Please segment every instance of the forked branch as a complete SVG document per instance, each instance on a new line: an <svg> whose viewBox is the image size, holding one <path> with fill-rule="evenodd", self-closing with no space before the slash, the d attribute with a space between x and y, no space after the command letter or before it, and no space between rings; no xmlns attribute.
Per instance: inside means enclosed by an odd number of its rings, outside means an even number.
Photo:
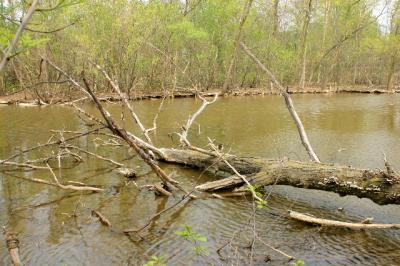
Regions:
<svg viewBox="0 0 400 266"><path fill-rule="evenodd" d="M217 100L218 96L217 92L211 101L207 101L205 98L200 95L197 96L202 100L202 104L196 112L192 115L190 115L185 125L181 127L181 133L178 133L180 140L181 144L185 147L192 147L192 146L188 139L188 134L191 127L196 118L202 113L207 106L213 103Z"/></svg>

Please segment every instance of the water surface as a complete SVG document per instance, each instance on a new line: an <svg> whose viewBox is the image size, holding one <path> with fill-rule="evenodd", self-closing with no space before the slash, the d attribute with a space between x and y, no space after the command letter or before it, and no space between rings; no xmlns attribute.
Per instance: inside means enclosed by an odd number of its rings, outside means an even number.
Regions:
<svg viewBox="0 0 400 266"><path fill-rule="evenodd" d="M86 162L68 170L68 162L63 162L63 169L56 169L56 173L62 181L72 180L106 187L106 193L85 195L25 181L17 177L35 177L51 180L48 171L18 172L0 172L0 223L19 233L22 260L28 265L141 265L153 255L165 256L167 265L218 265L249 264L251 251L248 247L253 235L253 221L261 240L305 261L307 265L400 265L400 234L394 230L380 231L356 231L318 228L287 219L286 210L291 209L323 217L354 221L359 221L367 217L374 217L377 223L400 223L400 207L391 205L379 206L369 200L352 197L341 197L333 193L280 186L268 189L271 193L267 208L258 211L254 221L252 202L245 199L226 200L206 199L187 201L158 218L141 235L143 239L134 234L129 238L119 232L125 228L140 228L155 213L179 201L179 197L161 198L145 189L139 191L133 183L115 173L111 164L82 155ZM321 160L365 168L383 168L383 151L396 169L400 164L400 97L396 95L361 95L339 94L335 95L294 95L293 99L314 147ZM285 156L293 159L308 160L295 128L281 98L277 96L221 98L201 115L193 127L190 138L194 144L205 146L208 136L223 144L225 150L240 155L276 158ZM21 149L49 141L51 129L59 129L85 131L90 129L77 118L72 110L58 106L40 108L4 107L0 108L0 159L6 158ZM194 99L167 100L163 111L159 116L157 133L153 138L158 146L177 146L177 138L174 134L201 102ZM136 180L138 186L157 182L157 178L133 152L121 147L94 145L95 136L79 139L75 144L123 163L137 170L141 177ZM184 224L192 226L194 230L207 237L208 256L196 256L192 249L194 245L174 233ZM287 265L287 259L256 240L252 256L254 265ZM174 172L176 177L187 189L213 178L193 170L174 165L162 165L167 172ZM145 124L150 126L160 101L141 101L133 104ZM90 215L93 208L106 215L113 225L112 229L106 228ZM54 148L22 156L19 160L38 158L59 150ZM0 264L9 265L9 258L4 244L0 244ZM107 107L116 118L121 116L121 105L108 103ZM216 250L230 240L235 233L236 237L218 256ZM135 130L135 124L127 118L123 123L129 130ZM94 107L89 104L84 107L96 114ZM344 208L344 212L337 212L338 207ZM109 137L99 136L105 141ZM125 109L125 117L129 116Z"/></svg>

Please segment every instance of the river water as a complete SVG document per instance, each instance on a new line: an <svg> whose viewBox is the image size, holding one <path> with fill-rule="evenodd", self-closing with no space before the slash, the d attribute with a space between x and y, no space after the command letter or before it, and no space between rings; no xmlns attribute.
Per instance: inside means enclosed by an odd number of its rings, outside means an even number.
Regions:
<svg viewBox="0 0 400 266"><path fill-rule="evenodd" d="M117 174L109 163L81 154L86 161L70 169L71 162L65 160L55 172L62 182L72 180L105 187L106 193L83 194L25 181L19 177L52 179L48 171L0 171L0 224L19 234L21 259L27 265L142 265L154 255L165 258L166 265L291 265L285 257L269 248L265 243L305 261L306 265L400 265L400 233L393 230L379 231L354 231L343 229L328 229L305 225L287 218L287 210L291 209L321 217L350 221L359 221L372 216L378 223L400 223L400 207L392 205L380 206L366 199L359 199L353 196L341 197L333 193L280 186L266 188L270 194L267 207L257 211L254 218L252 201L242 198L229 200L205 199L186 201L156 219L139 236L133 233L129 238L120 232L124 229L141 227L157 212L179 201L180 197L163 198L146 189L138 190L134 183ZM383 168L383 151L396 169L400 164L400 97L396 95L337 94L333 95L294 95L293 100L320 160L364 168ZM260 97L234 97L222 98L205 110L193 126L190 138L195 145L207 145L207 136L224 145L224 150L237 155L307 159L296 130L280 96ZM19 150L45 142L51 137L51 129L85 131L89 129L69 108L59 106L43 107L25 107L3 106L0 110L0 159L4 159ZM159 146L177 146L177 138L174 134L201 102L194 99L167 100L158 119L158 126L154 141ZM137 171L139 177L135 180L138 186L158 182L157 178L133 152L123 147L105 146L94 135L75 142L81 147L121 162ZM168 173L172 173L187 189L213 178L194 170L174 165L161 165ZM146 125L150 126L161 101L153 100L132 103ZM195 243L175 234L188 224L194 231L206 237L208 242ZM42 157L51 152L58 153L57 147L18 157L19 161ZM0 265L10 265L4 238L0 237ZM113 228L104 227L91 213L92 209L98 210L110 220ZM106 104L110 112L119 118L122 110L120 104ZM204 245L206 254L195 254L193 247ZM123 125L133 131L135 127L131 120L125 119ZM259 236L251 250L254 229ZM87 104L85 108L95 113L93 105ZM218 255L216 250L230 241ZM96 136L107 141L106 136ZM124 110L126 118L130 115Z"/></svg>

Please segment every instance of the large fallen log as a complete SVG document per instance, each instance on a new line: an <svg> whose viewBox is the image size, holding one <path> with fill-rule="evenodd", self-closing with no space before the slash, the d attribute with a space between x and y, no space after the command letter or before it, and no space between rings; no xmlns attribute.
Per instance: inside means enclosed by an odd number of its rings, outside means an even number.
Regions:
<svg viewBox="0 0 400 266"><path fill-rule="evenodd" d="M396 175L390 175L386 171L380 170L359 169L348 166L343 166L332 164L286 160L281 160L250 157L238 157L230 155L226 155L225 159L236 168L239 173L246 176L250 183L256 187L264 187L270 185L287 185L295 187L321 190L335 192L341 195L353 195L363 198L368 198L379 204L400 204L400 177ZM172 149L162 148L163 158L160 158L161 161L189 166L195 168L204 169L216 176L223 178L217 181L204 184L197 187L200 190L212 191L228 189L233 189L238 192L249 190L244 181L236 177L230 177L235 174L219 157L191 150Z"/></svg>

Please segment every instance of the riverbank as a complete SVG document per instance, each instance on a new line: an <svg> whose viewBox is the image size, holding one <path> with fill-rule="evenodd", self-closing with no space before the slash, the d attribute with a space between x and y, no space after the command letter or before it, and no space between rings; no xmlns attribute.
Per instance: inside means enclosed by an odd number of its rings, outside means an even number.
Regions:
<svg viewBox="0 0 400 266"><path fill-rule="evenodd" d="M79 95L71 95L67 97L50 96L45 99L32 92L24 90L4 96L0 96L0 105L10 105L33 106L37 106L53 104L65 104L71 102L78 102L87 100L87 98ZM343 85L341 86L331 86L324 89L319 86L310 86L303 89L298 87L289 87L287 91L291 94L317 94L340 93L367 93L371 94L394 93L400 93L400 87L398 87L394 90L390 91L381 86L349 86ZM131 100L161 99L165 97L170 98L184 98L195 97L198 91L189 89L185 90L173 91L165 91L143 92L145 91L134 92L126 96ZM210 96L217 93L221 96L256 96L275 95L279 94L279 89L272 87L268 88L242 88L230 90L228 93L217 89L202 91L203 96ZM108 92L101 92L97 94L101 101L105 101L116 102L122 100L116 93Z"/></svg>

